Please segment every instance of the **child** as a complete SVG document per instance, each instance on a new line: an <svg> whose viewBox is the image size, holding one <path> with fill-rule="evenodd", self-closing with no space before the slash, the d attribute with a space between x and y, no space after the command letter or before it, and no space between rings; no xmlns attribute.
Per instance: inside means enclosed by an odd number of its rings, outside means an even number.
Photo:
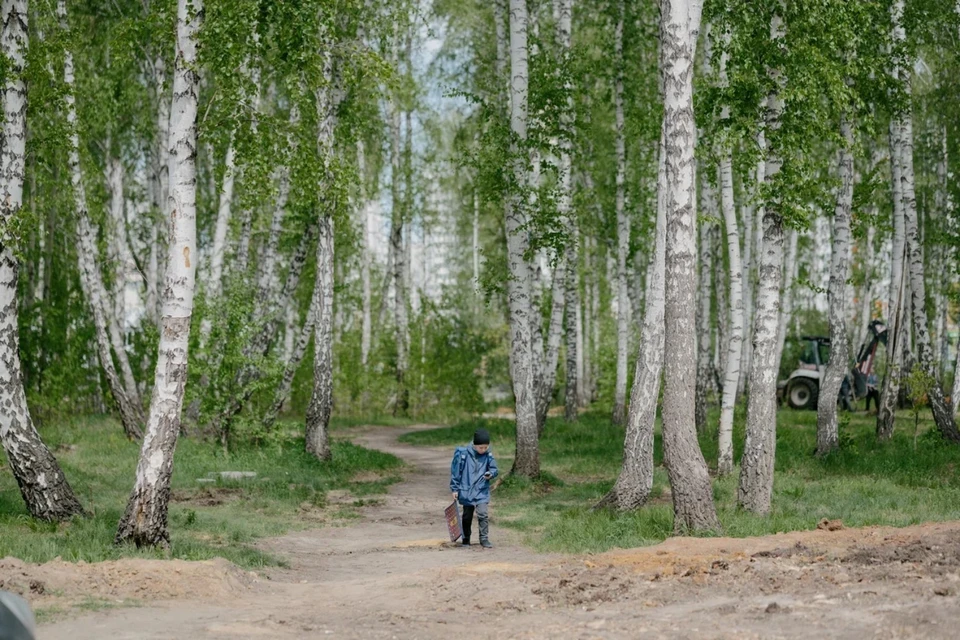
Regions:
<svg viewBox="0 0 960 640"><path fill-rule="evenodd" d="M463 531L462 546L469 546L474 512L476 512L480 531L480 545L485 548L492 548L488 535L488 524L490 493L490 480L498 476L498 468L494 456L489 452L490 435L485 429L477 429L474 435L472 446L457 447L452 460L450 487L453 499L463 505L462 526Z"/></svg>

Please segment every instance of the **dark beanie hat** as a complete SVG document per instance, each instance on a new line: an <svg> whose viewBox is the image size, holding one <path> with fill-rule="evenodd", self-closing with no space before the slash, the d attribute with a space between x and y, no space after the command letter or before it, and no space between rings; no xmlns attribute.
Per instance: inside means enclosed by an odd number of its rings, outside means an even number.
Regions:
<svg viewBox="0 0 960 640"><path fill-rule="evenodd" d="M479 445L486 444L490 444L490 436L487 430L483 429L477 429L474 434L473 440L473 444Z"/></svg>

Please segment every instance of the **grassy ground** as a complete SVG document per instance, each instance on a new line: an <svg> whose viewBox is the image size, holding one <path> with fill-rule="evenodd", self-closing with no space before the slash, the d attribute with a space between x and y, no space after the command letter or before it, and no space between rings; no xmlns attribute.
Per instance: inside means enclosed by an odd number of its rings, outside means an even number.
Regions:
<svg viewBox="0 0 960 640"><path fill-rule="evenodd" d="M182 438L176 451L170 510L171 551L140 551L131 546L114 546L113 538L133 481L140 444L125 440L118 422L98 417L46 425L41 432L47 444L51 447L90 516L55 525L30 519L5 459L0 455L0 557L13 556L36 563L54 559L96 561L129 556L179 558L197 560L221 556L249 569L278 562L250 544L258 538L279 535L294 528L319 525L320 517L327 521L351 517L359 506L397 480L401 461L395 457L334 439L332 463L322 464L304 452L303 439L293 423L281 424L278 436L260 447L240 445L227 456L216 445ZM255 471L258 476L253 480L201 483L197 480L218 471ZM353 498L341 504L327 506L327 491L346 488ZM335 422L333 431L349 428L355 422Z"/></svg>
<svg viewBox="0 0 960 640"><path fill-rule="evenodd" d="M778 417L776 473L771 516L761 517L736 510L737 473L714 481L714 495L725 534L740 537L814 528L821 518L842 519L846 526L885 525L901 526L928 521L960 519L960 447L941 441L928 414L921 414L919 433L914 450L914 422L911 413L902 411L894 440L879 444L874 435L875 416L841 413L841 450L823 460L814 458L816 413L782 410ZM544 550L573 552L600 551L616 547L627 548L659 542L671 534L673 517L659 436L656 443L656 469L652 498L647 507L630 514L590 510L614 483L621 462L623 430L612 425L605 415L587 413L573 426L560 419L549 419L541 443L542 480L533 482L508 477L494 494L495 524L520 530L529 544ZM404 435L403 440L414 444L451 446L468 442L475 428L482 426L490 430L501 470L508 472L514 448L513 422L504 420L475 420L452 427ZM716 434L701 437L701 447L710 467L716 466ZM738 459L743 447L743 415L736 415L735 454ZM711 413L711 425L718 421L717 413Z"/></svg>

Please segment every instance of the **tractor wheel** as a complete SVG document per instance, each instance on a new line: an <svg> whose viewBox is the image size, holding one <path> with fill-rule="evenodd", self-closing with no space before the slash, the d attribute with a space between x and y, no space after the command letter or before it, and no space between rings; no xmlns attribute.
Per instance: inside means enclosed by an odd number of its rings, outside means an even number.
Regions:
<svg viewBox="0 0 960 640"><path fill-rule="evenodd" d="M787 400L790 407L796 409L816 409L818 398L818 386L814 381L804 378L799 378L791 381L787 389Z"/></svg>

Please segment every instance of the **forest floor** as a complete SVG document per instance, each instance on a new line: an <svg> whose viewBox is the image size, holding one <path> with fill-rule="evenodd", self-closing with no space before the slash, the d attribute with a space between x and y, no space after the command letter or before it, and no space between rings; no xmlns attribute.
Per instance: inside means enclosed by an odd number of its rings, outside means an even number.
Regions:
<svg viewBox="0 0 960 640"><path fill-rule="evenodd" d="M484 638L659 638L955 638L960 609L960 522L852 529L833 522L822 529L750 538L672 538L653 546L594 554L556 555L537 553L519 543L519 533L498 526L493 504L492 550L455 547L445 540L444 509L450 449L399 444L397 437L414 429L364 428L350 434L355 443L401 456L410 466L403 481L390 487L386 500L361 508L361 517L334 527L294 532L257 543L267 552L287 559L287 567L248 572L222 560L202 562L127 559L87 564L54 561L39 565L7 559L0 566L3 588L23 591L37 608L65 605L92 609L75 617L45 622L40 628L40 639L133 638L446 638L455 635Z"/></svg>

